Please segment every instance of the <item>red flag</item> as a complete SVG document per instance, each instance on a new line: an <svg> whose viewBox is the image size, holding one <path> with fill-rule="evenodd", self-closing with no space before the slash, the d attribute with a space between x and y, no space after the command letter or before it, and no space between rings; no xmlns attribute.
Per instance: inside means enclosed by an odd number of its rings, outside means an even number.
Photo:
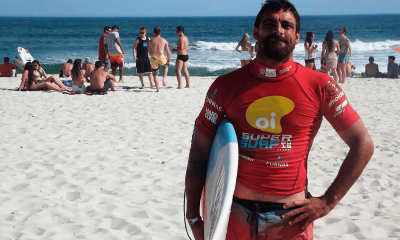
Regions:
<svg viewBox="0 0 400 240"><path fill-rule="evenodd" d="M400 52L400 47L398 47L393 50L399 52Z"/></svg>

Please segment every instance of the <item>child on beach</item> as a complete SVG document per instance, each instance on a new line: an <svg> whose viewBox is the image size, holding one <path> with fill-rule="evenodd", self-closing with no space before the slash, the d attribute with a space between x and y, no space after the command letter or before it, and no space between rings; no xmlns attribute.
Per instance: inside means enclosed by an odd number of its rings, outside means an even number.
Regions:
<svg viewBox="0 0 400 240"><path fill-rule="evenodd" d="M86 92L86 88L84 84L84 79L86 71L83 68L82 60L80 59L76 59L73 64L73 68L71 69L72 85L72 92L77 93L79 93Z"/></svg>

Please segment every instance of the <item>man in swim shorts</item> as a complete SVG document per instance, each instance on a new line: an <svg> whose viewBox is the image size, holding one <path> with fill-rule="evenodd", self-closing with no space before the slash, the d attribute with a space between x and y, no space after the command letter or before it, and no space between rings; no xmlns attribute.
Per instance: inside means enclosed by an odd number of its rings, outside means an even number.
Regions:
<svg viewBox="0 0 400 240"><path fill-rule="evenodd" d="M61 66L59 70L59 75L60 79L62 77L70 77L71 75L71 71L73 67L73 63L72 59L69 59L66 63Z"/></svg>
<svg viewBox="0 0 400 240"><path fill-rule="evenodd" d="M313 239L313 222L329 213L339 202L359 177L372 155L374 148L372 141L360 118L351 106L345 94L338 84L327 75L307 68L293 61L293 51L300 38L300 18L294 5L286 0L266 0L256 18L253 30L253 38L258 41L257 59L240 69L217 78L208 90L203 107L195 123L185 181L187 201L187 218L196 240L204 239L204 223L200 216L200 201L206 177L208 160L212 143L219 124L225 116L231 121L235 129L239 146L238 172L226 238L230 240L265 239L298 240ZM322 196L314 197L307 193L308 180L312 176L307 176L307 162L312 143L321 125L325 117L350 149L344 160L336 178Z"/></svg>
<svg viewBox="0 0 400 240"><path fill-rule="evenodd" d="M17 66L14 65L9 63L9 57L4 57L4 61L1 65L0 63L0 77L12 77L12 69L15 69L15 77L17 77Z"/></svg>
<svg viewBox="0 0 400 240"><path fill-rule="evenodd" d="M134 43L133 50L133 55L134 59L136 62L136 72L139 76L139 78L141 82L141 88L144 88L143 74L148 74L148 77L150 82L150 86L152 87L156 86L154 84L152 72L151 67L150 60L148 56L148 45L150 41L150 38L146 36L147 30L145 27L141 27L139 31L140 35L140 36L136 38Z"/></svg>
<svg viewBox="0 0 400 240"><path fill-rule="evenodd" d="M177 48L172 51L173 53L177 53L177 57L176 61L175 70L178 82L178 89L182 89L182 76L181 71L183 71L185 76L186 84L185 88L189 88L190 77L187 66L188 66L188 62L189 58L187 50L188 48L189 43L188 39L184 34L184 27L182 26L178 26L176 30L176 35L180 37L179 38L177 44Z"/></svg>
<svg viewBox="0 0 400 240"><path fill-rule="evenodd" d="M114 82L116 82L115 77L115 76L111 74L107 71L104 71L105 64L101 61L97 61L95 64L95 70L91 72L90 77L90 89L87 91L91 90L89 91L93 93L98 93L102 94L107 93L108 89L111 89L111 91L114 91Z"/></svg>
<svg viewBox="0 0 400 240"><path fill-rule="evenodd" d="M116 24L112 28L112 32L111 32L107 35L105 39L106 53L106 59L107 57L110 59L111 65L112 73L115 77L116 73L116 69L119 68L120 77L119 82L123 84L124 62L124 49L120 41L119 32L118 34L119 28Z"/></svg>
<svg viewBox="0 0 400 240"><path fill-rule="evenodd" d="M159 67L162 66L163 68L163 86L166 87L166 79L168 71L168 67L170 63L171 56L167 41L163 38L161 36L161 28L156 26L153 30L153 32L154 38L150 40L149 47L149 52L151 56L151 66L157 91L158 93L159 91L159 83L158 79L159 71ZM165 58L164 51L166 52L168 60Z"/></svg>

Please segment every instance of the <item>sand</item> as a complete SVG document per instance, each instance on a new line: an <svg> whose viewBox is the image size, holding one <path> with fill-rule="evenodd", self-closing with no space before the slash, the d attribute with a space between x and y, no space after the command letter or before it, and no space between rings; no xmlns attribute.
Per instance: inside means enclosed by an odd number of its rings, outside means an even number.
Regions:
<svg viewBox="0 0 400 240"><path fill-rule="evenodd" d="M166 81L171 87L161 88L159 94L153 89L123 89L123 86L138 87L140 82L136 76L125 77L126 83L116 85L116 91L105 96L69 95L51 91L23 92L14 91L19 85L21 76L17 78L0 78L0 240L17 239L145 239L180 240L187 239L183 221L183 207L184 179L194 121L202 106L206 91L216 77L191 77L191 89L176 90L177 85L175 77L171 77ZM353 107L357 110L371 135L375 145L375 152L365 171L347 195L329 215L315 222L315 239L343 239L347 240L366 239L400 239L400 151L400 102L399 98L400 80L348 78L347 83L342 85ZM314 143L309 160L309 190L315 196L322 194L333 180L348 149L328 123L324 121Z"/></svg>

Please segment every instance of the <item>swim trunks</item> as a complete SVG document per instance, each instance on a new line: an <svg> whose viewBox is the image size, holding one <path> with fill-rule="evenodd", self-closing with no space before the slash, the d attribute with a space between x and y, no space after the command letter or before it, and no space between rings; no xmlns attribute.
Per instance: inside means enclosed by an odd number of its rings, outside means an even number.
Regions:
<svg viewBox="0 0 400 240"><path fill-rule="evenodd" d="M177 58L177 60L180 60L184 62L188 61L189 59L188 55L178 55Z"/></svg>
<svg viewBox="0 0 400 240"><path fill-rule="evenodd" d="M141 60L136 60L136 74L141 75L145 74L146 73L151 73L152 71L150 61L147 57L147 59Z"/></svg>
<svg viewBox="0 0 400 240"><path fill-rule="evenodd" d="M159 66L163 66L163 68L169 67L167 65L167 61L164 55L160 55L162 56L151 56L151 67L154 71L155 70L159 68Z"/></svg>
<svg viewBox="0 0 400 240"><path fill-rule="evenodd" d="M241 60L251 60L250 52L248 51L241 51L239 58Z"/></svg>
<svg viewBox="0 0 400 240"><path fill-rule="evenodd" d="M314 71L292 61L286 63L274 68L266 66L255 60L244 67L217 78L211 86L205 98L204 105L195 124L196 128L210 139L214 138L219 124L225 116L231 121L235 129L238 140L239 150L239 161L237 181L249 190L268 195L288 195L297 193L305 190L307 185L307 168L308 154L323 119L328 120L335 130L339 132L351 127L359 118L358 114L354 111L340 86L326 74Z"/></svg>
<svg viewBox="0 0 400 240"><path fill-rule="evenodd" d="M231 209L226 239L232 240L253 239L263 239L267 240L271 239L278 240L285 240L294 239L309 240L313 239L313 224L309 225L306 230L301 230L301 222L294 225L289 225L288 221L296 217L289 219L282 219L282 215L296 208L288 209L283 209L283 203L260 202L242 199L234 197Z"/></svg>
<svg viewBox="0 0 400 240"><path fill-rule="evenodd" d="M108 57L110 57L111 67L122 67L124 63L123 58L123 54L119 53L117 54L112 54Z"/></svg>
<svg viewBox="0 0 400 240"><path fill-rule="evenodd" d="M107 92L110 87L111 89L111 80L107 79L104 83L104 84L103 88L99 89L91 89L89 90L93 93L103 93Z"/></svg>
<svg viewBox="0 0 400 240"><path fill-rule="evenodd" d="M348 54L342 53L340 55L339 53L338 59L338 63L343 64L347 64L348 60Z"/></svg>
<svg viewBox="0 0 400 240"><path fill-rule="evenodd" d="M86 88L85 85L80 86L74 85L72 87L72 92L86 92Z"/></svg>
<svg viewBox="0 0 400 240"><path fill-rule="evenodd" d="M336 69L337 67L337 56L335 52L329 52L325 54L324 58L324 62L328 67L332 69Z"/></svg>

